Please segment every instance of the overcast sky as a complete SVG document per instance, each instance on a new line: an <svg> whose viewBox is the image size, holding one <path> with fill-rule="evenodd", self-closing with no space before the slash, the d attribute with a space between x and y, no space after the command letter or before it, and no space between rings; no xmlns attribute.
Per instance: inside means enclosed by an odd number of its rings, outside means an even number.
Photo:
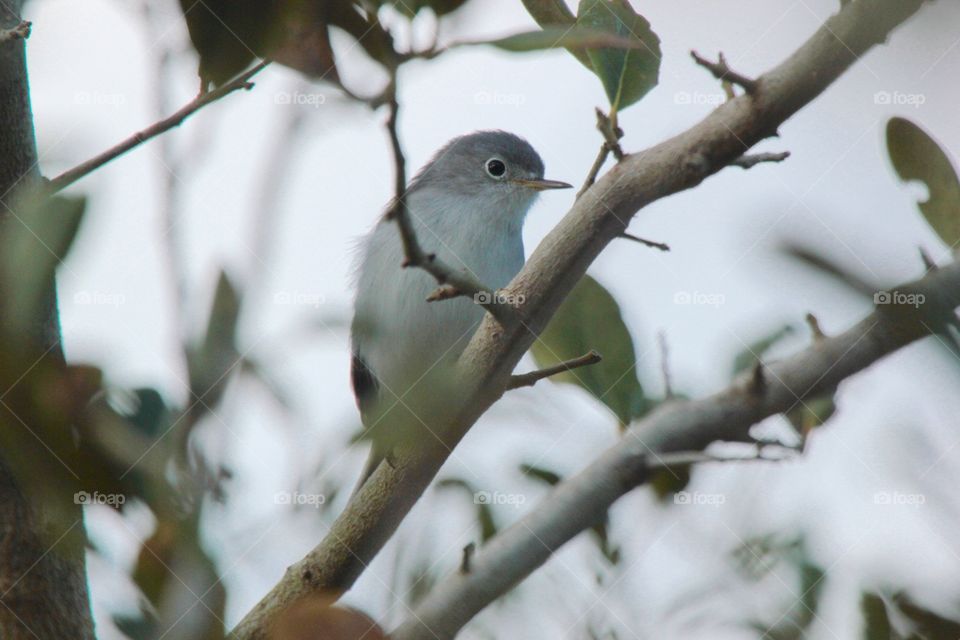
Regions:
<svg viewBox="0 0 960 640"><path fill-rule="evenodd" d="M365 453L345 446L360 424L348 384L350 276L355 240L374 224L391 192L392 170L382 123L386 114L345 103L329 85L307 83L289 70L271 66L257 77L256 86L205 109L165 137L175 163L164 163L161 140L147 143L70 188L91 200L76 248L58 275L67 357L103 366L113 386L155 386L174 402L186 401L185 368L176 348L181 327L194 336L202 325L219 267L259 291L242 329L242 346L265 361L293 400L294 410L285 414L259 389L240 383L200 435L208 448L237 471L227 509L209 508L210 540L229 590L228 621L231 625L319 539L346 497L341 494L326 510L292 513L273 499L306 472L312 492L352 485ZM644 490L623 499L612 512L612 535L625 557L615 569L603 563L590 539L578 539L532 577L519 595L480 616L464 637L494 628L501 637L583 637L585 628L617 629L619 637L753 638L743 620L771 613L797 586L788 569L753 587L737 578L725 553L753 534L806 532L814 556L831 574L813 638L853 637L859 588L889 583L914 587L928 605L946 607L960 596L960 548L955 537L960 500L935 486L956 486L960 435L956 430L958 369L949 355L927 344L910 347L843 385L836 420L813 437L803 461L708 468L698 471L689 490L723 496L723 505L659 507ZM960 4L934 2L785 125L758 150L792 152L783 164L725 170L695 189L657 202L638 213L630 231L671 245L664 254L625 241L612 243L589 271L616 296L636 342L641 380L654 395L662 392L656 334L666 335L674 385L697 397L726 385L733 356L765 331L793 322L801 330L781 348L787 353L807 344L802 315L813 311L828 334L844 330L869 311L871 304L783 259L776 247L789 240L826 252L861 277L887 287L921 275L918 245L943 262L949 254L916 211L924 189L899 183L886 157L882 131L888 118L898 114L919 123L956 157L959 141ZM32 97L44 175L54 176L157 119L157 92L163 89L168 112L194 97L196 61L176 2L157 1L151 29L136 2L32 0L25 9L35 28L28 44ZM516 55L473 46L403 68L401 133L412 174L447 139L476 129L500 128L525 136L544 157L549 178L581 183L599 147L592 109L606 104L600 82L564 51ZM735 70L756 75L787 57L838 6L836 0L756 0L637 3L662 40L660 86L620 116L626 150L640 150L692 126L722 99L721 88L687 53L693 48L710 58L722 50ZM465 478L480 489L522 496L524 504L497 510L502 525L515 520L544 494L516 471L520 462L531 462L571 474L616 440L615 419L585 394L569 387L544 384L508 395L479 422L440 475ZM442 576L457 566L461 547L478 536L467 498L433 490L419 505L347 599L390 626L405 615L389 594L404 594L402 575L422 564ZM136 601L117 589L150 520L142 512L125 518L93 512L90 529L113 551L90 559L100 629L108 612ZM501 35L534 28L519 1L474 0L441 28L442 41ZM528 254L570 207L574 193L547 192L529 215L524 234ZM375 90L381 77L341 33L336 40L346 82L360 91ZM166 262L164 234L171 234L183 255L188 297L180 320L171 311L175 297ZM169 175L178 187L178 223L168 229L161 194ZM885 490L925 496L921 506L875 504L874 495ZM675 304L678 293L709 294L715 304ZM160 86L156 56L171 52L168 79ZM432 27L428 16L414 24L413 40L422 43ZM294 136L282 136L292 117L301 120ZM271 233L264 242L258 219L268 220ZM780 419L768 421L773 433L784 433Z"/></svg>

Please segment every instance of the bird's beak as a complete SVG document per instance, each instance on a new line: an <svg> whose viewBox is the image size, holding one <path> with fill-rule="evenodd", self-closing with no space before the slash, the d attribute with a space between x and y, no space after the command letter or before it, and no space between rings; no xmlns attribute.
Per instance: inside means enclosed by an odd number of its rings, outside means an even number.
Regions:
<svg viewBox="0 0 960 640"><path fill-rule="evenodd" d="M573 188L570 184L560 181L541 179L513 179L513 183L539 191L551 189L558 189Z"/></svg>

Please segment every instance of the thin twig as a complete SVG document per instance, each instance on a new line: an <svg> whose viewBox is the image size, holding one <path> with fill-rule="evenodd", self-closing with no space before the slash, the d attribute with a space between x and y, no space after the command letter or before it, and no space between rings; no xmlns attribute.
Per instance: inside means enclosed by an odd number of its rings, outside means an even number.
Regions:
<svg viewBox="0 0 960 640"><path fill-rule="evenodd" d="M697 64L705 68L713 74L718 80L731 82L740 86L749 94L753 94L758 86L756 81L732 70L727 63L725 58L722 53L719 56L719 61L715 63L707 60L699 55L696 51L691 51L691 56Z"/></svg>
<svg viewBox="0 0 960 640"><path fill-rule="evenodd" d="M461 574L468 574L470 571L470 562L477 545L473 541L463 547L460 569Z"/></svg>
<svg viewBox="0 0 960 640"><path fill-rule="evenodd" d="M937 270L938 266L931 256L927 252L923 247L919 247L919 252L927 273Z"/></svg>
<svg viewBox="0 0 960 640"><path fill-rule="evenodd" d="M582 367L598 363L602 360L602 356L592 349L591 351L577 358L562 362L554 366L522 374L512 376L507 386L508 390L524 387L532 386L542 379L561 373Z"/></svg>
<svg viewBox="0 0 960 640"><path fill-rule="evenodd" d="M731 463L761 461L778 462L795 457L795 453L778 456L767 455L767 448L757 447L753 454L744 456L722 456L701 451L685 451L661 453L656 456L647 456L644 464L648 470L665 469L675 469L679 467L688 467L695 464L710 463ZM785 447L775 447L791 452L796 450Z"/></svg>
<svg viewBox="0 0 960 640"><path fill-rule="evenodd" d="M641 244L649 247L658 249L661 251L670 251L669 245L659 242L652 241L626 232L622 232L618 236Z"/></svg>
<svg viewBox="0 0 960 640"><path fill-rule="evenodd" d="M92 158L48 181L46 187L50 193L55 193L74 183L112 160L151 139L179 125L193 113L235 91L242 89L250 89L254 86L249 80L269 64L270 60L263 60L256 65L225 84L211 91L203 93L170 116L138 132L116 145Z"/></svg>
<svg viewBox="0 0 960 640"><path fill-rule="evenodd" d="M760 163L771 162L781 162L790 156L790 151L775 153L768 153L746 154L735 160L730 163L733 166L737 166L746 169L748 169Z"/></svg>
<svg viewBox="0 0 960 640"><path fill-rule="evenodd" d="M826 336L820 327L818 319L811 313L806 313L805 319L810 329L815 343L819 342L826 338Z"/></svg>
<svg viewBox="0 0 960 640"><path fill-rule="evenodd" d="M13 40L24 40L30 37L32 25L32 23L28 21L21 21L20 23L8 29L0 29L0 44Z"/></svg>
<svg viewBox="0 0 960 640"><path fill-rule="evenodd" d="M392 203L386 214L386 219L396 221L399 230L404 254L403 268L415 267L422 269L434 277L441 286L427 297L427 301L436 301L459 297L469 297L501 321L514 311L513 307L466 272L454 269L443 262L433 253L426 253L420 245L415 231L409 217L409 211L405 203L406 180L405 159L399 139L398 128L399 104L394 94L389 101L389 114L386 124L394 157L395 173L394 195Z"/></svg>
<svg viewBox="0 0 960 640"><path fill-rule="evenodd" d="M660 351L661 363L661 369L664 386L664 391L665 399L669 400L674 397L674 393L672 387L671 377L669 363L669 347L665 334L662 330L658 335L658 343Z"/></svg>
<svg viewBox="0 0 960 640"><path fill-rule="evenodd" d="M627 155L623 151L619 143L624 134L623 130L619 128L616 122L616 113L608 116L600 109L596 107L597 128L604 138L606 146L619 162Z"/></svg>
<svg viewBox="0 0 960 640"><path fill-rule="evenodd" d="M611 150L605 141L601 146L600 150L587 176L583 185L576 195L577 200L593 185L599 172L609 155Z"/></svg>

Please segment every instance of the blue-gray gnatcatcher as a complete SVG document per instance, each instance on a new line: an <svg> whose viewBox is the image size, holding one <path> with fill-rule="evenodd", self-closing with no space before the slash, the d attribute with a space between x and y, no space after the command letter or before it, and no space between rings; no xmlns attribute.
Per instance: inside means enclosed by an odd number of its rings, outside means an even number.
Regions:
<svg viewBox="0 0 960 640"><path fill-rule="evenodd" d="M399 231L394 222L383 217L361 243L354 317L351 328L352 356L351 379L362 419L373 446L359 488L391 450L392 435L380 435L397 422L423 423L409 408L418 394L442 393L431 386L431 373L457 359L482 319L485 310L472 299L463 298L431 303L425 299L438 286L433 277L421 269L403 269L404 253ZM501 131L483 131L455 138L441 149L410 183L403 195L408 218L421 246L451 268L463 270L494 291L506 285L523 266L524 256L521 231L526 214L541 190L572 187L566 183L543 179L544 163L531 145L520 137ZM406 410L407 418L398 418Z"/></svg>

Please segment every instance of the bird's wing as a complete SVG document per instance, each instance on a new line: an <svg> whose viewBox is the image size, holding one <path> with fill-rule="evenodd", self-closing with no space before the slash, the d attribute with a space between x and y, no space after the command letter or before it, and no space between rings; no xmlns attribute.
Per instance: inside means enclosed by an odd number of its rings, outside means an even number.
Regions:
<svg viewBox="0 0 960 640"><path fill-rule="evenodd" d="M361 356L355 352L352 357L351 368L351 381L357 404L365 423L366 417L376 402L379 388L378 382L375 376Z"/></svg>

